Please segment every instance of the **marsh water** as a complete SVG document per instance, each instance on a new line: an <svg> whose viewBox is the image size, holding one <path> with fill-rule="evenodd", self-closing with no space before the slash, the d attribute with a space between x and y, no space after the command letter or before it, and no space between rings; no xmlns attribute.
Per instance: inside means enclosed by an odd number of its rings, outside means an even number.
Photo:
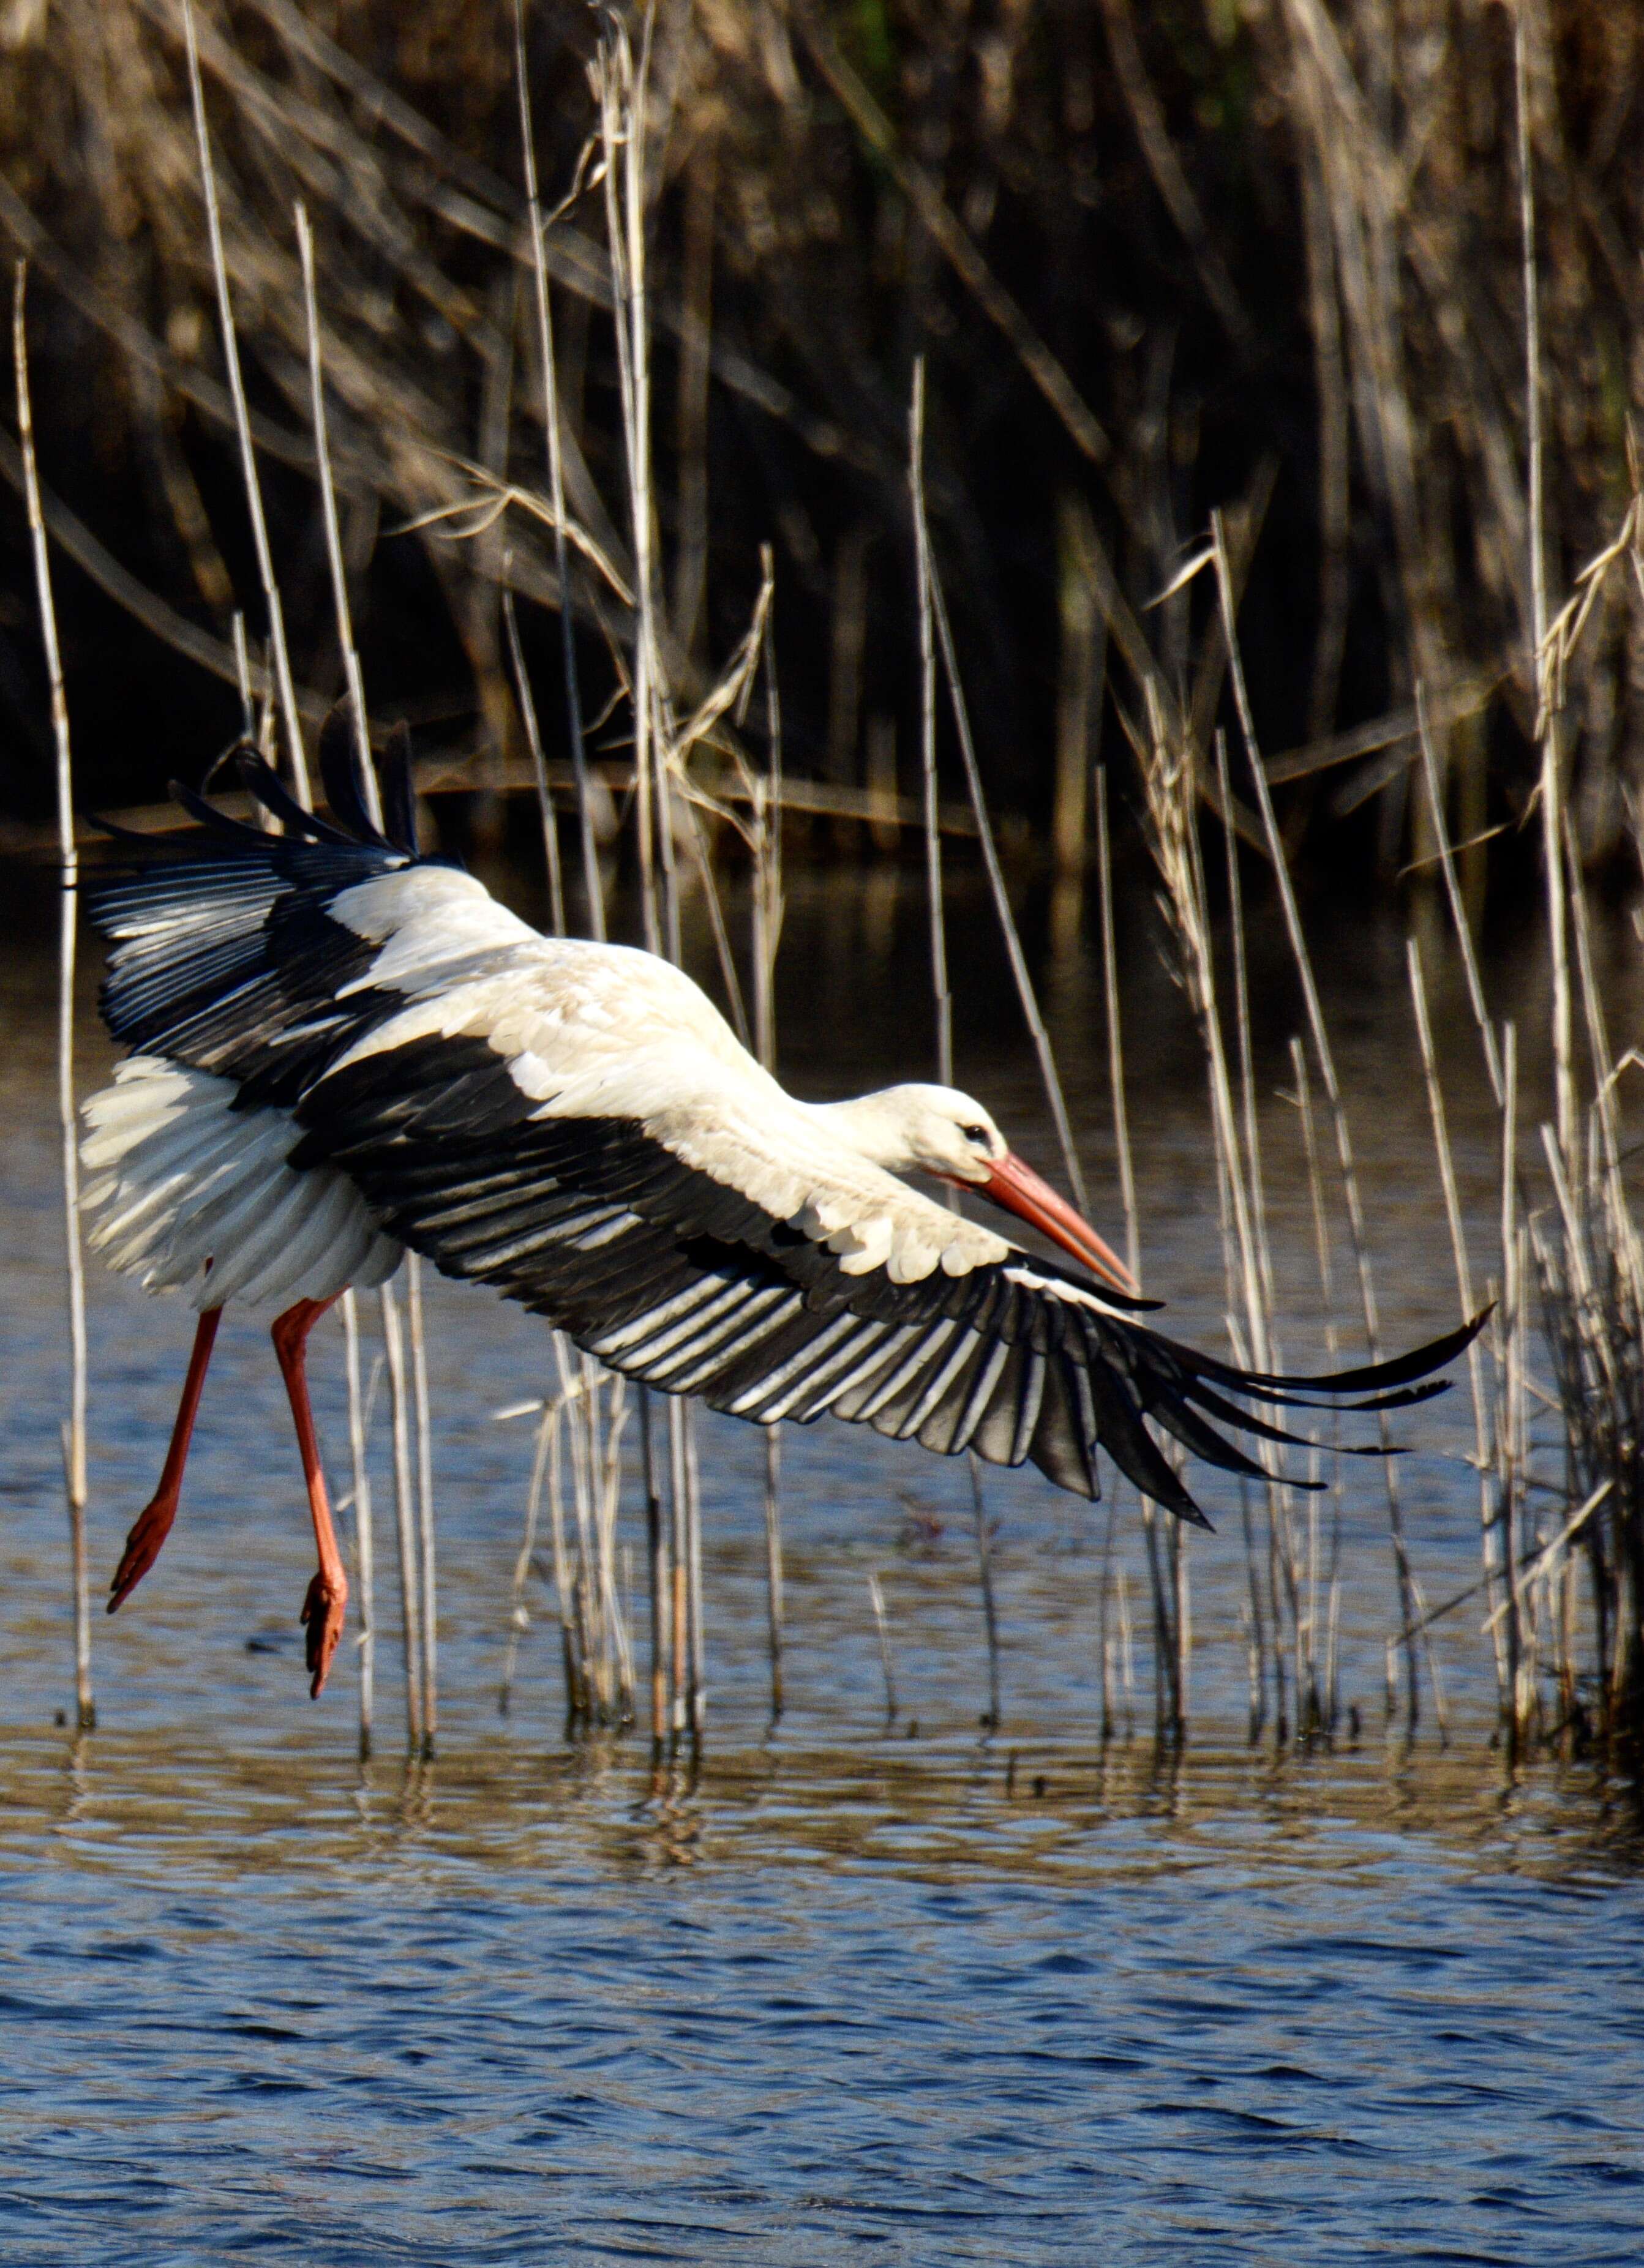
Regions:
<svg viewBox="0 0 1644 2268"><path fill-rule="evenodd" d="M1385 1642L1397 1614L1380 1478L1356 1467L1341 1494L1340 1733L1330 1747L1250 1743L1237 1491L1207 1486L1220 1533L1193 1542L1191 1727L1180 1749L1154 1743L1146 1576L1132 1499L1115 1525L1133 1626L1115 1656L1116 1735L1102 1742L1097 1605L1106 1515L1022 1475L988 1478L1001 1631L1002 1722L992 1729L965 1469L828 1423L785 1441L788 1708L768 1721L758 1434L711 1418L702 1430L709 1701L701 1760L657 1784L638 1735L566 1735L552 1602L534 1589L509 1713L498 1709L532 1429L491 1415L545 1383L542 1327L481 1295L436 1285L430 1308L440 1565L440 1734L431 1763L403 1762L391 1549L379 1510L379 1749L359 1762L352 1657L311 1705L296 1624L311 1555L293 1447L260 1322L225 1326L177 1532L131 1605L94 1630L97 1728L74 1733L58 1434L64 1366L49 934L24 922L0 970L8 1063L0 1234L0 2255L9 2263L697 2261L808 2268L829 2263L1635 2262L1644 2246L1644 1843L1632 1793L1585 1760L1509 1765L1492 1742L1491 1664L1475 1602L1436 1625L1449 1736L1384 1724ZM1389 1340L1442 1329L1456 1307L1405 995L1401 934L1323 909L1311 917L1360 1148ZM884 873L793 880L781 989L782 1070L801 1093L837 1094L931 1068L918 887ZM1223 1345L1215 1189L1195 1046L1140 891L1124 909L1125 1011L1146 1276L1181 1334ZM158 1471L186 1351L187 1317L92 1272L92 1559L101 1580ZM1320 1297L1286 1043L1299 1011L1278 939L1257 932L1254 968L1264 1142L1288 1360L1323 1360ZM980 1090L1022 1149L1049 1169L1054 1149L982 901L961 877L951 906L960 1081ZM1118 1229L1099 976L1074 913L1038 907L1031 931L1100 1225ZM1476 1579L1478 1502L1460 1395L1404 1425L1403 1505L1424 1594L1436 1603ZM1484 1252L1493 1198L1492 1125L1453 967L1431 942L1463 1190ZM1531 942L1497 940L1491 985L1524 1025L1533 1098L1542 982ZM316 1342L315 1399L332 1462L346 1464L339 1341ZM1644 1016L1627 933L1608 960L1618 1035ZM882 1587L898 1708L889 1723L868 1577ZM87 976L81 1091L106 1069ZM380 1422L372 1442L381 1506L391 1501Z"/></svg>

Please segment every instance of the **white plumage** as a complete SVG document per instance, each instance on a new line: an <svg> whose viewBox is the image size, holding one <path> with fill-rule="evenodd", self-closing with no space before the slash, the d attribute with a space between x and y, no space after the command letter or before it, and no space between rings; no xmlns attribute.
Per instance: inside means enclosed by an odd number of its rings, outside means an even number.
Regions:
<svg viewBox="0 0 1644 2268"><path fill-rule="evenodd" d="M797 1101L752 1059L698 987L667 962L629 948L540 937L463 873L416 857L402 782L387 837L368 822L342 734L328 727L320 752L336 824L298 812L264 765L242 758L242 777L288 826L284 837L239 826L179 790L210 833L176 863L153 859L97 878L88 896L112 947L103 1007L111 1028L138 1050L85 1112L92 1244L153 1290L181 1290L202 1317L162 1490L133 1530L110 1604L140 1579L169 1528L217 1314L225 1302L279 1304L274 1333L301 1441L321 1562L306 1609L316 1691L335 1643L345 1594L302 1377L306 1334L342 1289L384 1282L409 1243L449 1274L486 1283L541 1313L614 1368L763 1424L832 1413L940 1452L1039 1465L1058 1485L1095 1496L1099 1443L1151 1498L1192 1521L1203 1517L1146 1421L1216 1465L1255 1476L1262 1469L1210 1422L1290 1438L1228 1399L1307 1405L1318 1394L1368 1393L1368 1408L1421 1398L1466 1333L1397 1360L1330 1378L1264 1379L1166 1340L1133 1320L1135 1285L1093 1229L1012 1152L981 1106L949 1089L910 1085L834 1106ZM910 1174L972 1189L1039 1226L1077 1265L1037 1260L909 1184Z"/></svg>
<svg viewBox="0 0 1644 2268"><path fill-rule="evenodd" d="M305 1300L329 1301L346 1288L373 1289L398 1269L404 1248L380 1230L349 1178L324 1165L299 1173L285 1161L296 1138L290 1113L269 1107L236 1110L236 1084L139 1055L118 1066L114 1084L86 1101L81 1157L88 1175L81 1197L90 1246L119 1272L133 1274L149 1292L180 1290L196 1312L234 1301L247 1307Z"/></svg>

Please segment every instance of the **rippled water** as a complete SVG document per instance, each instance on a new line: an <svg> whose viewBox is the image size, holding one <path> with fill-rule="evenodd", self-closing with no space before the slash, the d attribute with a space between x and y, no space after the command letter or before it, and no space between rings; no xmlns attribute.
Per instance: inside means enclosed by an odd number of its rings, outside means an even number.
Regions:
<svg viewBox="0 0 1644 2268"><path fill-rule="evenodd" d="M1134 1513L1120 1537L1139 1624L1119 1740L1100 1748L1095 1570L1103 1516L1020 1476L991 1483L1003 1629L1003 1727L982 1732L986 1683L963 1470L828 1425L789 1439L784 1476L790 1623L789 1712L766 1725L756 1434L719 1421L704 1428L710 1732L700 1771L657 1787L638 1741L564 1741L550 1621L527 1632L512 1713L496 1710L530 1440L486 1413L541 1384L543 1344L529 1320L441 1285L432 1302L442 1593L441 1752L431 1765L356 1761L351 1673L309 1705L295 1622L310 1552L294 1456L260 1329L226 1327L178 1532L131 1607L95 1631L99 1729L79 1739L53 1722L70 1684L56 1428L63 1366L47 959L28 946L4 965L11 1123L0 1216L0 1608L10 1667L0 1704L0 2254L18 2263L706 2261L799 2268L832 2262L1634 2262L1644 2239L1644 2027L1637 1809L1586 1764L1509 1771L1488 1744L1488 1660L1465 1611L1440 1626L1451 1742L1382 1737L1382 1658L1393 1604L1382 1499L1360 1471L1345 1502L1341 1681L1362 1730L1329 1756L1247 1748L1237 1500L1213 1489L1222 1533L1194 1546L1194 1734L1182 1755L1155 1753ZM1401 999L1397 937L1324 938L1333 1022L1356 1101L1390 1336L1441 1329L1453 1314ZM815 1094L922 1069L926 1011L917 956L896 949L918 910L883 885L797 895L789 941L786 1069ZM1128 998L1149 1276L1200 1336L1218 1331L1213 1210L1197 1067L1138 915ZM186 1344L184 1318L93 1278L93 1565L104 1574L159 1462ZM1440 1407L1407 1429L1404 1500L1419 1572L1434 1600L1473 1580L1478 1546L1462 1410ZM1283 1043L1294 1010L1277 958L1257 952L1267 1144L1293 1361L1319 1350ZM1030 1075L972 924L958 919L955 971L978 1038L959 1071L1048 1164ZM1066 955L1050 986L1101 1219L1115 1220L1090 968ZM1487 1206L1488 1120L1459 1044L1451 1094L1465 1186ZM866 1580L884 1586L901 1713L888 1729ZM315 1359L322 1430L343 1447L335 1343ZM393 1750L396 1649L384 1634L378 1707ZM1534 1013L1535 971L1505 965L1500 981ZM1618 963L1616 1026L1635 1004ZM888 948L865 988L864 944Z"/></svg>

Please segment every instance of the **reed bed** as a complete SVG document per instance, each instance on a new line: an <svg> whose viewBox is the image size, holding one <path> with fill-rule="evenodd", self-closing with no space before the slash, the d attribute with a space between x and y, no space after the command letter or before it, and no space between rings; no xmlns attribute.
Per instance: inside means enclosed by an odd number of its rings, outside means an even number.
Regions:
<svg viewBox="0 0 1644 2268"><path fill-rule="evenodd" d="M1183 539L1218 502L1248 506L1264 564L1242 627L1256 703L1285 779L1292 848L1399 863L1434 849L1417 773L1413 703L1420 683L1473 910L1489 864L1522 876L1524 845L1500 827L1536 784L1528 459L1537 461L1545 590L1596 549L1625 503L1644 306L1632 251L1644 228L1634 147L1644 28L1635 8L1362 0L1139 11L1132 0L1035 0L999 18L949 0L826 11L809 0L752 0L747 8L656 9L645 190L659 539L669 549L668 669L694 698L748 601L757 542L775 533L785 574L829 622L823 652L788 630L789 739L831 786L863 786L893 725L907 747L918 725L917 627L903 607L903 426L910 347L926 352L941 443L932 498L994 807L1054 826L1064 862L1080 864L1080 712L1110 650L1130 667ZM601 18L573 0L456 11L350 0L320 13L286 0L214 0L198 11L193 66L174 0L66 0L11 10L0 135L0 225L33 264L54 461L96 461L96 486L42 502L90 575L191 656L181 673L131 638L132 660L210 736L236 669L222 626L247 563L222 508L247 408L264 464L265 546L284 558L308 538L313 464L294 202L321 217L317 247L333 340L334 456L350 554L396 687L453 755L517 753L518 728L484 547L446 540L475 483L527 473L544 510L512 512L508 574L524 601L576 586L549 638L597 716L608 690L600 614L620 624L632 588L602 190L582 78ZM1585 863L1626 858L1640 737L1638 630L1611 587L1562 719L1568 805ZM195 77L216 125L217 235L242 328L238 366L208 362L217 281L195 206ZM314 724L328 704L325 606L293 585L279 704ZM1532 281L1544 303L1545 401L1522 387L1522 302ZM1190 608L1173 600L1155 627L1168 676L1187 650ZM67 651L119 625L65 590ZM530 151L520 152L521 59L536 82ZM1524 262L1525 156L1540 263ZM80 754L101 793L102 732ZM1064 601L1081 658L1063 669Z"/></svg>
<svg viewBox="0 0 1644 2268"><path fill-rule="evenodd" d="M1277 909L1300 1006L1282 1130L1305 1180L1321 1329L1332 1358L1382 1351L1376 1275L1359 1164L1363 1111L1343 1087L1294 868L1313 786L1282 823L1272 791L1347 762L1412 861L1410 1002L1434 1137L1434 1215L1445 1221L1459 1312L1492 1318L1466 1359L1481 1574L1477 1587L1430 1603L1411 1546L1396 1465L1378 1460L1389 1545L1384 1712L1407 1734L1449 1728L1435 1630L1463 1607L1480 1613L1504 1737L1625 1750L1644 1737L1644 1247L1629 1203L1625 1102L1638 1059L1608 1026L1587 898L1594 858L1622 834L1644 858L1644 804L1628 797L1618 747L1644 621L1644 505L1632 472L1611 528L1559 597L1553 504L1564 428L1549 431L1538 213L1568 218L1549 108L1550 48L1530 12L1515 18L1510 111L1516 172L1516 394L1496 355L1473 425L1491 635L1511 656L1492 681L1517 701L1535 792L1550 987L1552 1114L1529 1122L1518 1031L1493 1012L1474 940L1487 766L1455 628L1436 597L1441 546L1415 475L1417 362L1392 285L1402 258L1433 294L1432 183L1419 180L1414 218L1392 198L1386 119L1368 120L1354 73L1365 60L1361 18L1291 0L1250 37L1283 47L1299 160L1318 391L1321 561L1310 740L1267 756L1257 736L1265 681L1247 667L1241 621L1266 605L1256 550L1275 484L1271 469L1181 541L1180 497L1136 435L1121 446L1021 308L1004 292L921 163L881 136L883 107L810 10L757 10L779 111L801 54L886 161L908 210L1024 369L1087 465L1124 460L1123 578L1083 495L1063 492L1055 605L1060 667L1054 780L1056 856L1077 886L1088 858L1099 937L1116 1160L1132 1266L1144 1263L1120 1025L1112 782L1138 811L1163 928L1204 1061L1227 1341L1239 1361L1283 1366L1247 929L1254 903ZM306 736L339 681L368 771L374 712L398 689L368 679L355 629L384 507L416 537L460 624L479 720L473 747L444 761L481 821L516 784L534 797L555 930L605 936L619 869L636 877L638 938L682 958L685 908L699 910L727 1014L767 1063L776 1062L784 825L815 786L853 856L865 817L878 841L916 825L926 886L936 1077L953 1078L953 1002L944 924L944 836L975 843L1069 1184L1086 1204L1081 1153L1023 943L987 751L984 648L963 637L977 529L959 486L957 452L932 441L947 411L919 357L894 460L870 403L860 445L839 430L830 446L895 491L901 626L888 634L913 656L918 794L896 797L895 718L862 714L864 559L843 544L824 651L800 658L839 711L812 744L877 750L865 782L797 780L785 747L775 593L807 576L745 546L732 633L726 603L707 603L714 547L704 387L771 401L770 384L711 331L713 199L748 195L737 122L708 102L750 67L738 33L683 15L604 11L581 79L554 77L552 155L540 174L533 24L515 0L484 102L504 106L518 160L518 189L461 151L279 0L259 0L257 41L235 40L240 13L180 17L186 105L151 82L142 127L200 221L168 254L209 281L223 381L209 356L155 352L121 307L117 275L81 301L164 389L232 434L260 613L248 636L231 578L193 518L187 467L167 459L171 510L195 531L194 573L231 635L181 641L233 687L305 806ZM638 1720L658 1761L701 1742L708 1721L703 1528L712 1516L691 1410L629 1388L556 1336L538 1393L493 1414L535 1422L520 1546L499 1607L509 1707L540 1590L551 1600L568 1725L618 1728ZM379 1736L371 1468L385 1381L407 1742L431 1753L439 1726L438 1527L428 1329L416 1263L378 1307L380 1354L365 1381L365 1344L352 1300L342 1314L361 1617L358 1736ZM1264 1480L1240 1484L1251 1741L1331 1740L1343 1729L1338 1635L1345 1578L1334 1436L1320 1435L1304 1470L1263 1451ZM1103 1514L1093 1629L1104 1738L1135 1724L1146 1632L1157 1733L1180 1740L1191 1722L1197 1647L1188 1531L1143 1503L1145 1608L1115 1547L1117 1492ZM1384 733L1334 734L1353 597L1345 549L1350 428L1375 465L1409 709ZM1498 1200L1487 1223L1467 1216L1460 1192L1426 965L1441 904L1497 1114ZM1104 0L1121 92L1203 290L1241 355L1255 329L1152 95L1128 0ZM70 888L77 853L46 534L92 554L42 494L17 296L19 462L29 503L57 747L60 854ZM279 538L263 490L274 463L315 489L328 572L330 622L292 660ZM350 293L358 239L485 374L463 415L380 311L374 336ZM71 1344L67 1425L77 1697L92 1712L85 1549L86 1408L72 1149L65 1146ZM772 1718L788 1705L782 1472L773 1430L763 1492ZM993 1523L972 1461L975 1545L986 1666L984 1716L997 1727L1009 1705L992 1557ZM137 64L149 11L121 6L95 34L72 5L64 47ZM446 231L486 250L507 281L507 311L434 261ZM696 266L656 265L682 176L695 190ZM232 185L220 180L206 80L243 131L254 116L255 166L238 139ZM33 243L58 290L81 288L12 195L0 216ZM640 1675L623 1533L638 1522L649 1657ZM890 1719L897 1712L888 1609L878 1574L867 1585ZM1463 350L1424 302L1421 343L1453 377ZM394 144L391 160L363 136L357 106L375 103ZM783 608L784 669L817 609ZM665 379L678 395L675 446L660 451ZM602 357L610 415L590 410L591 357ZM176 629L153 593L124 590L151 625ZM63 999L72 997L72 899L64 893ZM1104 715L1130 751L1096 762ZM65 1023L63 1116L72 1126L71 1034ZM270 220L270 183L303 191ZM747 938L726 886L746 882Z"/></svg>

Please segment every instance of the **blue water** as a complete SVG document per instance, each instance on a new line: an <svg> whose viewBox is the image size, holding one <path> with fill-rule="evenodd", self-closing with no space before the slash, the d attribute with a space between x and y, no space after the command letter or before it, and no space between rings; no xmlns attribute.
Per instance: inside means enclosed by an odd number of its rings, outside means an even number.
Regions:
<svg viewBox="0 0 1644 2268"><path fill-rule="evenodd" d="M1539 1778L1514 1797L1471 1768L1390 1772L1382 1757L1284 1769L1198 1753L1154 1780L1142 1756L1037 1756L1047 1794L1006 1793L1002 1756L805 1749L734 1755L670 1804L649 1800L634 1760L464 1753L412 1778L284 1756L254 1775L217 1751L92 1737L81 1754L35 1738L8 1776L0 1930L4 2257L26 2261L1633 2261L1644 2226L1639 1886L1583 1786Z"/></svg>
<svg viewBox="0 0 1644 2268"><path fill-rule="evenodd" d="M532 1430L490 1413L544 1383L538 1327L443 1286L431 1298L441 1572L441 1721L432 1764L402 1762L390 1536L379 1514L378 1755L359 1764L350 1652L320 1704L306 1701L295 1616L310 1565L297 1469L261 1329L226 1325L179 1529L132 1604L95 1630L98 1728L70 1730L58 1422L62 1333L46 966L24 958L9 977L15 1125L0 1167L0 1609L9 1674L0 1689L0 2256L7 2264L712 2262L793 2268L841 2263L1633 2263L1644 2251L1644 1837L1633 1793L1589 1762L1541 1759L1515 1773L1491 1742L1489 1657L1473 1607L1437 1626L1450 1739L1440 1744L1430 1689L1413 1742L1382 1713L1392 1587L1375 1476L1355 1470L1343 1504L1339 1683L1360 1728L1327 1754L1245 1745L1244 1563L1235 1499L1216 1495L1220 1535L1193 1544L1193 1727L1182 1752L1154 1749L1145 1565L1132 1506L1115 1525L1133 1631L1110 1657L1116 1737L1102 1746L1098 1577L1105 1513L1058 1499L1030 1476L993 1481L1004 1722L985 1732L986 1675L964 1471L827 1426L787 1445L788 1712L767 1724L757 1436L726 1424L704 1430L709 1712L702 1766L656 1780L635 1737L564 1737L552 1608L534 1587L509 1714L498 1709ZM1334 995L1353 1077L1390 1335L1443 1327L1453 1310L1396 995L1397 942ZM159 1464L187 1341L186 1319L94 1275L92 1543L100 1587ZM1220 1309L1203 1251L1214 1207L1191 1054L1161 1036L1141 1113L1148 1265L1207 1336ZM1475 1579L1478 1548L1468 1413L1442 1405L1411 1425L1404 1509L1426 1595L1435 1602ZM800 961L820 982L787 1012L812 1089L866 1082L903 1042L893 1000L872 1054L840 1052L834 964L800 911ZM1279 1259L1300 1356L1317 1336L1306 1220L1277 1055L1264 1073ZM988 1097L1047 1164L1025 1060L1012 1042ZM1463 1083L1452 1099L1470 1202L1487 1204L1487 1138ZM316 1342L316 1403L335 1464L343 1446L338 1349ZM1096 1071L1073 1081L1097 1191L1108 1186ZM1058 997L1059 1037L1076 1066L1091 994L1076 970ZM867 1574L881 1582L899 1708L888 1727ZM1172 997L1144 971L1139 1029Z"/></svg>

